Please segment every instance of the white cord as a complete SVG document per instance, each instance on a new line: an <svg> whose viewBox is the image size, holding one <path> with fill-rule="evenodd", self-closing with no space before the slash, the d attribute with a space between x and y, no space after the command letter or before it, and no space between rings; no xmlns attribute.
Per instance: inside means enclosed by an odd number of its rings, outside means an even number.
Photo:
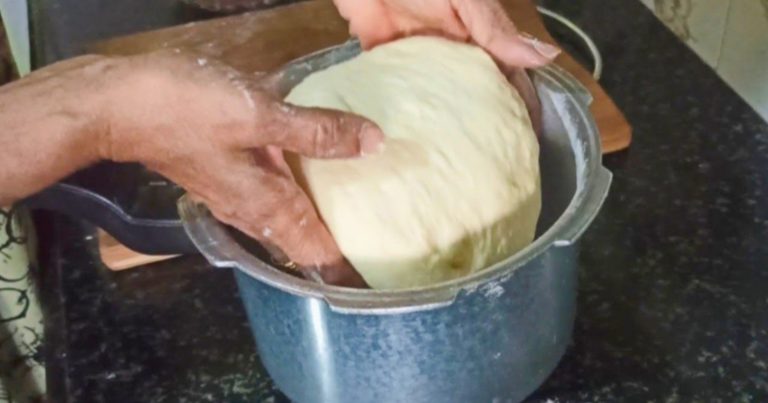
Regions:
<svg viewBox="0 0 768 403"><path fill-rule="evenodd" d="M557 21L573 31L584 41L592 55L594 63L593 76L596 80L599 80L601 76L603 68L603 60L598 48L592 39L581 29L574 23L565 17L541 6L537 6L537 8L540 13Z"/></svg>

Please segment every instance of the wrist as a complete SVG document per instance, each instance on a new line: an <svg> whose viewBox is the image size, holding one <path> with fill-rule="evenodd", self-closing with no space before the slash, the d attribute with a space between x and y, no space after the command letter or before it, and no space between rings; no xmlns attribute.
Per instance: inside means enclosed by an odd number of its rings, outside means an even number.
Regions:
<svg viewBox="0 0 768 403"><path fill-rule="evenodd" d="M164 116L160 108L165 104L167 94L173 93L173 89L168 83L172 81L173 66L166 66L163 59L150 59L147 55L105 58L93 69L100 72L93 78L97 83L93 101L94 105L92 141L97 145L99 159L120 162L137 162L145 164L151 163L156 154L155 145L158 139L151 136L158 134L158 127L163 125Z"/></svg>
<svg viewBox="0 0 768 403"><path fill-rule="evenodd" d="M91 90L85 93L81 103L87 111L83 129L80 132L83 140L91 145L93 155L98 160L108 160L120 162L121 158L117 152L119 140L116 136L114 124L116 117L120 112L120 89L126 81L126 71L124 58L95 56L93 62L85 66L81 73L83 82L89 83Z"/></svg>
<svg viewBox="0 0 768 403"><path fill-rule="evenodd" d="M106 127L102 122L104 103L102 99L104 81L99 73L109 67L105 57L84 56L53 64L32 73L27 77L3 87L0 93L0 121L3 127L0 138L5 145L4 156L0 169L0 202L17 200L33 193L100 159L100 142Z"/></svg>

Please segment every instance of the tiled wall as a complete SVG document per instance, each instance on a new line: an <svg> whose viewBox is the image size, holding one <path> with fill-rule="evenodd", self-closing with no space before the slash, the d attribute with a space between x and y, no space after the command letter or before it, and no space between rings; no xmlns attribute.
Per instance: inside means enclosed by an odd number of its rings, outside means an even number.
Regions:
<svg viewBox="0 0 768 403"><path fill-rule="evenodd" d="M759 113L768 121L768 0L640 0L647 6L680 38L684 41L711 66Z"/></svg>

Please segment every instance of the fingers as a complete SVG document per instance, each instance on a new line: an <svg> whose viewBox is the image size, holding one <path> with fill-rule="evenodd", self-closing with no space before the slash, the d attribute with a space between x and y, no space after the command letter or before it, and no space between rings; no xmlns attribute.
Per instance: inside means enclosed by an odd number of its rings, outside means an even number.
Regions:
<svg viewBox="0 0 768 403"><path fill-rule="evenodd" d="M518 31L498 0L448 0L415 2L400 0L334 0L342 16L350 22L350 32L358 36L365 49L408 35L438 33L462 41L468 31L474 42L484 48L503 64L512 67L539 67L552 61L560 52L559 48Z"/></svg>
<svg viewBox="0 0 768 403"><path fill-rule="evenodd" d="M357 0L333 0L342 17L346 19L350 23L349 30L351 34L357 36L361 43L361 46L365 49L369 49L379 44L395 39L398 33L398 29L393 23L389 11L380 0L369 0L365 1Z"/></svg>
<svg viewBox="0 0 768 403"><path fill-rule="evenodd" d="M307 279L325 284L355 288L370 288L361 275L345 260L334 266L328 266L320 270L313 268L305 268L301 269Z"/></svg>
<svg viewBox="0 0 768 403"><path fill-rule="evenodd" d="M479 45L484 48L502 63L508 66L532 68L541 66L549 63L560 53L560 49L524 33L519 32L502 7L498 0L450 0L459 16L466 26L474 41Z"/></svg>
<svg viewBox="0 0 768 403"><path fill-rule="evenodd" d="M514 86L525 103L535 133L540 137L542 130L542 108L540 100L531 80L523 68L516 67L514 68L505 69L505 74L510 83Z"/></svg>
<svg viewBox="0 0 768 403"><path fill-rule="evenodd" d="M278 174L282 167L261 166L271 164L269 153L260 153L250 160L233 161L230 166L221 165L221 169L217 169L206 183L207 189L198 189L196 194L209 208L216 218L235 227L259 241L278 258L284 257L291 262L307 277L318 276L327 284L361 287L366 285L361 277L345 260L330 233L322 222L309 199L293 180L291 176ZM227 171L220 175L215 172Z"/></svg>
<svg viewBox="0 0 768 403"><path fill-rule="evenodd" d="M338 111L316 108L303 108L275 101L270 107L258 112L262 114L259 120L257 131L261 138L262 145L271 145L312 158L335 158L354 157L376 153L382 144L384 136L380 129L372 122L362 117Z"/></svg>

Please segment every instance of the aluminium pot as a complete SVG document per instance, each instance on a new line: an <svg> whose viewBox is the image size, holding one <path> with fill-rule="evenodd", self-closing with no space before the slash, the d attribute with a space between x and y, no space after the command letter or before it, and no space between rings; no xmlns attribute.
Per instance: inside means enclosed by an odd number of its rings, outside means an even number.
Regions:
<svg viewBox="0 0 768 403"><path fill-rule="evenodd" d="M358 290L318 284L289 275L271 265L264 252L255 252L224 225L215 220L205 207L183 197L179 204L180 214L190 239L214 266L233 269L261 359L277 386L294 402L441 402L519 402L537 388L554 369L570 341L576 309L578 238L597 215L611 183L611 174L601 164L600 139L588 107L591 98L586 90L572 77L555 65L535 70L532 77L543 106L543 128L541 142L542 209L536 240L521 252L482 271L466 277L426 287L404 290ZM356 43L351 42L310 55L286 66L278 81L285 91L300 82L308 74L353 57L361 51Z"/></svg>

